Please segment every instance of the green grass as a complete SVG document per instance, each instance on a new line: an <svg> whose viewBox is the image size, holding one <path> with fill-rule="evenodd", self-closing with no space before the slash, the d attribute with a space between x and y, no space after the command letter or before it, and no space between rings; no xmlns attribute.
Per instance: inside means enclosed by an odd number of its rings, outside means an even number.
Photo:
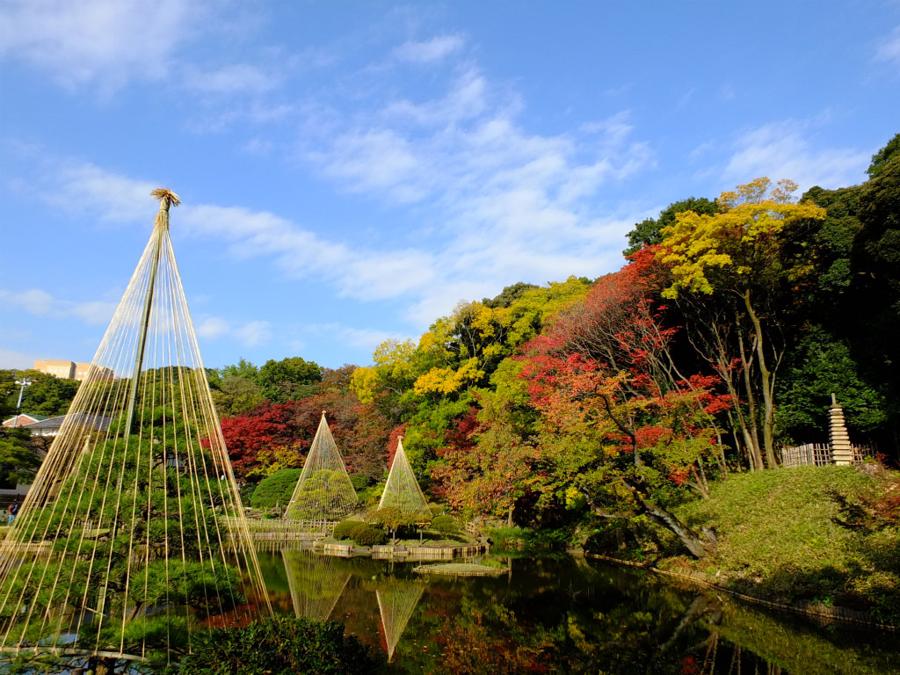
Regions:
<svg viewBox="0 0 900 675"><path fill-rule="evenodd" d="M897 559L899 531L896 527L876 531L852 530L835 523L840 507L833 497L835 491L853 500L882 493L896 476L886 473L871 475L850 467L801 467L734 475L712 486L710 499L694 501L678 507L677 514L695 528L710 527L715 531L718 541L715 554L699 562L669 561L675 565L687 565L714 581L751 594L783 602L816 602L866 610L883 620L896 622L900 617L900 570Z"/></svg>

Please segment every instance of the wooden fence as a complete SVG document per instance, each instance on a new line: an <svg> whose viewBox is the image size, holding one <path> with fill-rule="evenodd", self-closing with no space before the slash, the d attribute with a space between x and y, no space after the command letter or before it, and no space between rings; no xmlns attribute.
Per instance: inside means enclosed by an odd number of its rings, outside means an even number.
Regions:
<svg viewBox="0 0 900 675"><path fill-rule="evenodd" d="M787 467L810 466L824 466L832 464L832 454L830 444L809 443L781 449L782 459L782 466ZM865 459L874 457L875 453L872 448L865 446L857 446L852 446L854 464L862 463Z"/></svg>
<svg viewBox="0 0 900 675"><path fill-rule="evenodd" d="M287 542L291 541L312 540L331 536L336 523L329 521L302 521L275 519L255 519L247 518L246 522L252 539L257 542L266 541L278 541ZM235 518L223 518L232 529L239 526Z"/></svg>

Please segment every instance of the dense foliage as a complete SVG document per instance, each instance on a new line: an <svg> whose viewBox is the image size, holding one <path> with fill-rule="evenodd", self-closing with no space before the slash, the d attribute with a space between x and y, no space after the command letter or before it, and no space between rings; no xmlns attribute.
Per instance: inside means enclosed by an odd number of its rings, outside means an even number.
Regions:
<svg viewBox="0 0 900 675"><path fill-rule="evenodd" d="M253 623L243 628L218 629L198 635L189 655L184 656L179 663L178 673L207 673L220 675L311 674L375 673L380 665L379 660L352 635L345 635L343 625L332 622L320 622L302 618L277 617Z"/></svg>

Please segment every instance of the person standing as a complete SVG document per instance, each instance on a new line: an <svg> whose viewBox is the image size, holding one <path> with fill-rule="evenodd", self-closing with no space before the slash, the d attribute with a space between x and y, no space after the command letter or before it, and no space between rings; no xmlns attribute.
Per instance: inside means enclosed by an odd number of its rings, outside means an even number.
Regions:
<svg viewBox="0 0 900 675"><path fill-rule="evenodd" d="M19 505L17 501L14 501L10 506L8 510L7 525L12 525L15 519L19 509Z"/></svg>

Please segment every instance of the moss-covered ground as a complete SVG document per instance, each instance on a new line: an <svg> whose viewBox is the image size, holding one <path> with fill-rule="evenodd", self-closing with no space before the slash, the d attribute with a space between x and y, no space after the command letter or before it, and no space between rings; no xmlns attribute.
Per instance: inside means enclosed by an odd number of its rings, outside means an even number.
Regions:
<svg viewBox="0 0 900 675"><path fill-rule="evenodd" d="M728 588L773 601L792 604L816 603L866 612L878 621L900 624L900 528L892 510L900 496L900 474L873 467L804 467L736 474L712 486L710 498L687 503L676 509L679 516L695 528L712 528L717 540L715 553L700 561L677 557L663 561L660 566L687 571Z"/></svg>

